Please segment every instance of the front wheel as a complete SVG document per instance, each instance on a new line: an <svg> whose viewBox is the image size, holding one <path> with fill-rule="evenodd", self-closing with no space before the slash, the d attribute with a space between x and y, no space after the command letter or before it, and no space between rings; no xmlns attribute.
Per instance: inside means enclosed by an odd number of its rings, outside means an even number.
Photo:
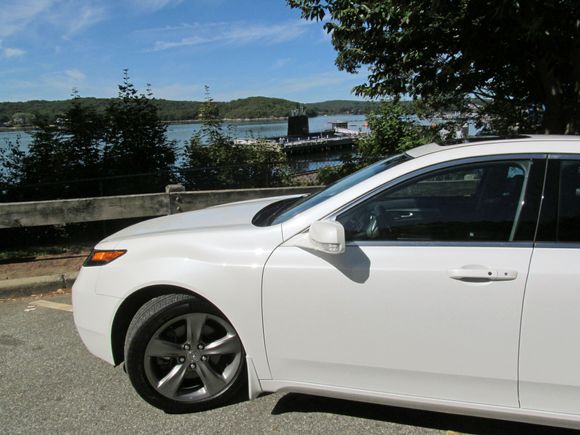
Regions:
<svg viewBox="0 0 580 435"><path fill-rule="evenodd" d="M234 398L245 382L245 358L242 344L234 328L221 313L209 304L190 295L172 294L155 298L144 305L135 315L128 329L125 344L125 360L126 370L135 389L150 404L171 413L195 412L223 405Z"/></svg>

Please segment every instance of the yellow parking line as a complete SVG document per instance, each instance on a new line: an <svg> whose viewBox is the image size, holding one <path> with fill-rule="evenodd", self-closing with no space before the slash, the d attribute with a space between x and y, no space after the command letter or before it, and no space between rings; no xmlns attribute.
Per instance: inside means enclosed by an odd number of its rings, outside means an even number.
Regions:
<svg viewBox="0 0 580 435"><path fill-rule="evenodd" d="M72 305L68 304L58 303L49 301L41 300L37 300L39 301L35 301L31 302L31 305L39 306L41 307L59 310L64 311L70 312L74 311Z"/></svg>

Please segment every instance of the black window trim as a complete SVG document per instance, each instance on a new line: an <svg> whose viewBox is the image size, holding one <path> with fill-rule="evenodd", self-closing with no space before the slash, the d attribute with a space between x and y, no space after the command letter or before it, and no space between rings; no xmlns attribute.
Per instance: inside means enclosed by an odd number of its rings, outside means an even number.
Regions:
<svg viewBox="0 0 580 435"><path fill-rule="evenodd" d="M322 220L328 220L335 221L338 216L370 198L398 184L431 172L456 166L485 162L520 160L545 160L547 168L548 153L520 153L518 154L498 154L455 159L427 166L403 175L387 182L353 200L327 215ZM499 241L495 242L481 241L455 241L451 242L443 241L347 241L346 246L351 247L377 246L387 247L404 246L427 247L498 247L521 248L532 248L536 245L537 227L539 223L541 203L536 218L536 230L533 241ZM545 184L546 171L544 171L544 188ZM545 192L542 191L542 199Z"/></svg>
<svg viewBox="0 0 580 435"><path fill-rule="evenodd" d="M562 242L538 241L534 243L534 248L543 249L580 249L580 242Z"/></svg>
<svg viewBox="0 0 580 435"><path fill-rule="evenodd" d="M572 153L556 153L552 154L548 154L547 156L548 160L576 160L580 161L580 154Z"/></svg>
<svg viewBox="0 0 580 435"><path fill-rule="evenodd" d="M539 234L539 229L544 217L542 211L544 206L545 190L548 180L549 175L552 170L550 162L552 161L571 160L580 161L580 154L574 153L552 153L547 155L546 175L544 181L544 191L542 194L542 200L540 207L539 216L537 226L536 235L534 239L534 248L543 249L580 249L580 242L570 242L551 240L538 240ZM560 195L560 187L558 183L555 194L558 199Z"/></svg>
<svg viewBox="0 0 580 435"><path fill-rule="evenodd" d="M347 242L346 246L370 246L368 247L377 246L399 246L434 247L475 247L479 248L494 247L519 248L530 248L534 247L534 242L530 241L513 241L509 242L501 241L477 241L473 242L469 241L398 241L394 240L390 241L382 241L364 240L362 241L351 241Z"/></svg>

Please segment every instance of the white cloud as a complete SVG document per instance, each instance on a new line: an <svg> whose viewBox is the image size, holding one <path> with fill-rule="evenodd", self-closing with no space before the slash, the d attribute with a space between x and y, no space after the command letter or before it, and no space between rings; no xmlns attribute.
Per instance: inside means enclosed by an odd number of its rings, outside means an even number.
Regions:
<svg viewBox="0 0 580 435"><path fill-rule="evenodd" d="M186 84L176 83L174 84L152 88L153 93L156 98L168 99L177 100L193 100L200 99L200 95L202 95L203 90L203 86L194 84Z"/></svg>
<svg viewBox="0 0 580 435"><path fill-rule="evenodd" d="M345 73L331 72L312 75L306 77L287 79L280 82L277 88L286 93L292 93L305 91L313 89L327 88L331 88L337 85L352 81L355 76Z"/></svg>
<svg viewBox="0 0 580 435"><path fill-rule="evenodd" d="M9 59L10 58L14 58L23 56L26 52L25 50L14 48L6 47L8 48L4 48L0 49L2 53L2 57Z"/></svg>
<svg viewBox="0 0 580 435"><path fill-rule="evenodd" d="M300 37L306 30L306 25L302 22L297 21L288 23L268 25L250 24L240 22L234 23L221 23L195 24L163 29L151 29L148 33L159 34L171 33L175 35L173 40L156 40L151 50L156 51L165 50L180 47L208 45L241 45L259 42L267 44L274 44L289 41Z"/></svg>
<svg viewBox="0 0 580 435"><path fill-rule="evenodd" d="M80 88L87 76L78 69L71 69L65 71L55 72L43 75L40 79L40 84L46 88L54 91L58 91L62 94L70 94L73 88Z"/></svg>
<svg viewBox="0 0 580 435"><path fill-rule="evenodd" d="M290 58L280 58L282 59L277 59L272 65L272 69L281 69L289 65L292 61L292 59Z"/></svg>
<svg viewBox="0 0 580 435"><path fill-rule="evenodd" d="M272 96L305 102L320 101L323 99L350 98L354 97L351 92L349 95L344 95L344 88L351 88L360 82L360 76L337 71L329 71L315 74L294 77L290 79L273 79L265 83L255 84L250 87L237 87L232 91L224 90L215 94L214 98L219 101L258 95L263 95Z"/></svg>
<svg viewBox="0 0 580 435"><path fill-rule="evenodd" d="M55 0L4 0L2 3L0 17L0 38L4 38L10 36L23 30L36 18L43 15L55 2Z"/></svg>
<svg viewBox="0 0 580 435"><path fill-rule="evenodd" d="M23 101L35 99L57 100L70 98L73 89L78 89L81 96L104 97L111 97L115 96L116 83L97 79L90 82L75 80L67 76L66 72L50 74L43 75L33 80L20 80L8 79L1 81L5 88L2 92L3 101Z"/></svg>
<svg viewBox="0 0 580 435"><path fill-rule="evenodd" d="M183 2L183 0L132 0L131 2L134 7L140 10L147 12L153 12L164 8L168 6L172 6L177 5Z"/></svg>
<svg viewBox="0 0 580 435"><path fill-rule="evenodd" d="M47 24L62 32L63 36L67 37L95 24L107 16L105 7L93 0L2 0L0 16L0 38L6 38L22 32L29 32L36 28L44 30Z"/></svg>
<svg viewBox="0 0 580 435"><path fill-rule="evenodd" d="M191 36L193 37L182 38L181 40L172 42L164 41L156 41L152 50L153 51L157 51L169 49L186 46L192 46L206 44L213 42L217 42L219 40L216 38L206 38L198 36Z"/></svg>
<svg viewBox="0 0 580 435"><path fill-rule="evenodd" d="M4 58L7 59L20 57L25 55L26 51L22 49L18 48L10 47L3 47L3 42L0 38L0 58Z"/></svg>
<svg viewBox="0 0 580 435"><path fill-rule="evenodd" d="M65 71L65 75L69 78L76 81L82 81L86 79L86 75L84 73L77 69L70 69L72 70L67 70Z"/></svg>
<svg viewBox="0 0 580 435"><path fill-rule="evenodd" d="M103 20L107 16L106 9L103 7L89 3L81 4L72 15L70 8L65 8L61 13L56 15L56 22L63 26L67 30L65 33L65 37L70 36L90 27Z"/></svg>

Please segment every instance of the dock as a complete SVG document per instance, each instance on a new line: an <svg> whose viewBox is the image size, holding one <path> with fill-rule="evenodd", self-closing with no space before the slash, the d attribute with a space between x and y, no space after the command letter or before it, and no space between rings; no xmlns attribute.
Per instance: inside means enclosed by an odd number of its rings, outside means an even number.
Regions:
<svg viewBox="0 0 580 435"><path fill-rule="evenodd" d="M289 154L307 153L340 149L349 148L355 146L355 137L349 136L335 136L331 137L323 137L303 139L289 141L283 144L282 144L285 151Z"/></svg>
<svg viewBox="0 0 580 435"><path fill-rule="evenodd" d="M329 122L331 129L318 132L309 132L308 123L308 118L304 115L293 114L289 119L288 136L270 137L266 139L267 142L281 146L287 154L306 154L319 152L334 151L345 149L351 149L355 146L357 138L368 134L368 131L350 129L347 121L341 121ZM234 142L240 145L251 145L257 142L257 139L236 139Z"/></svg>

